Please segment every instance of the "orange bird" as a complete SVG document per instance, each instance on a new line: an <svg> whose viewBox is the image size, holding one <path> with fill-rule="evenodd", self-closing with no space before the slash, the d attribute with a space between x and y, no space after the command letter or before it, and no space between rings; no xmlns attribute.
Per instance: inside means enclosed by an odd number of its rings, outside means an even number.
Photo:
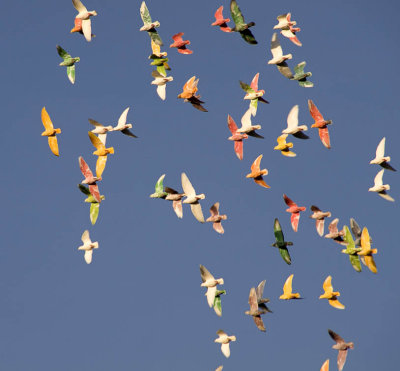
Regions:
<svg viewBox="0 0 400 371"><path fill-rule="evenodd" d="M182 37L184 35L183 31L172 36L172 38L174 41L175 42L170 45L170 48L177 48L178 52L182 54L191 54L194 52L193 51L186 48L186 45L190 45L190 41L188 40L183 40Z"/></svg>
<svg viewBox="0 0 400 371"><path fill-rule="evenodd" d="M232 29L226 24L231 21L230 20L228 17L226 20L223 16L222 11L223 13L223 6L220 6L215 13L215 17L216 21L210 25L215 26L219 26L221 31L226 32L232 32Z"/></svg>
<svg viewBox="0 0 400 371"><path fill-rule="evenodd" d="M47 136L48 138L48 143L51 150L54 155L59 156L59 150L56 135L57 134L61 133L61 129L58 128L54 129L52 122L45 108L46 107L43 107L41 113L41 119L43 124L45 128L45 132L42 132L41 136Z"/></svg>
<svg viewBox="0 0 400 371"><path fill-rule="evenodd" d="M204 112L209 112L200 104L205 103L199 99L201 95L195 95L198 90L197 86L198 84L199 79L196 80L196 76L193 76L184 84L182 93L178 95L178 98L184 99L185 102L190 102L194 108Z"/></svg>
<svg viewBox="0 0 400 371"><path fill-rule="evenodd" d="M266 188L270 188L270 186L269 185L265 183L262 176L268 174L268 170L266 169L260 170L260 163L263 156L264 155L259 155L256 159L251 166L251 173L247 175L246 174L246 178L253 178L255 182L261 186Z"/></svg>
<svg viewBox="0 0 400 371"><path fill-rule="evenodd" d="M289 208L285 210L290 213L291 213L291 224L294 231L297 233L300 216L300 211L305 211L307 207L300 207L288 197L284 194L283 193L283 197L285 202L289 207Z"/></svg>
<svg viewBox="0 0 400 371"><path fill-rule="evenodd" d="M313 127L318 128L320 138L323 144L327 149L331 148L330 143L329 131L328 130L327 125L332 124L332 120L325 120L311 99L308 100L308 104L309 110L311 115L315 121L316 122L310 126Z"/></svg>

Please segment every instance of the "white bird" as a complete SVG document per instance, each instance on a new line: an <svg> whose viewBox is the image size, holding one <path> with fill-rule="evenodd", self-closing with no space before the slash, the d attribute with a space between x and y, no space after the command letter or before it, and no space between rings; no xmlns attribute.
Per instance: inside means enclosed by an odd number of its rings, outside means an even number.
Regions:
<svg viewBox="0 0 400 371"><path fill-rule="evenodd" d="M271 51L273 58L267 62L269 63L267 64L275 64L277 65L284 62L285 60L292 59L292 54L283 55L283 52L279 41L277 35L277 33L274 33L272 37L271 44Z"/></svg>
<svg viewBox="0 0 400 371"><path fill-rule="evenodd" d="M81 238L83 245L78 247L78 250L83 250L85 251L84 258L87 264L90 264L92 260L93 249L97 249L99 247L99 243L97 242L92 242L89 235L89 231L85 230L82 235Z"/></svg>
<svg viewBox="0 0 400 371"><path fill-rule="evenodd" d="M250 106L249 108L242 117L241 120L241 124L242 124L241 128L237 129L238 134L239 133L244 133L254 137L260 138L264 137L255 132L255 130L259 130L261 129L261 125L252 125L251 118L252 113L252 109Z"/></svg>
<svg viewBox="0 0 400 371"><path fill-rule="evenodd" d="M370 161L370 164L377 164L389 170L396 171L392 166L387 163L390 161L390 156L384 156L385 148L385 136L380 142L377 147L376 151L376 155L374 159Z"/></svg>
<svg viewBox="0 0 400 371"><path fill-rule="evenodd" d="M394 201L394 200L391 196L386 193L387 190L390 190L390 185L387 184L383 185L383 179L382 181L384 170L383 168L382 170L378 172L374 179L374 186L368 189L372 192L377 192L381 197L389 201Z"/></svg>
<svg viewBox="0 0 400 371"><path fill-rule="evenodd" d="M223 286L224 282L223 278L215 279L213 275L202 265L200 265L200 270L202 282L201 287L207 287L207 293L206 291L207 301L210 308L214 305L214 302L215 296L217 289L217 285L219 284Z"/></svg>
<svg viewBox="0 0 400 371"><path fill-rule="evenodd" d="M97 16L97 12L93 10L94 11L88 11L86 7L84 6L80 0L72 0L73 5L78 12L77 18L82 20L82 31L86 40L90 43L92 35L91 30L91 22L90 17L93 16Z"/></svg>
<svg viewBox="0 0 400 371"><path fill-rule="evenodd" d="M101 139L100 135L106 134L110 131L113 131L113 127L111 125L107 126L105 126L95 120L91 119L88 119L89 123L96 127L90 131L94 133L94 134L98 134L104 145L105 145L105 142L103 142L102 138L104 138L103 136Z"/></svg>
<svg viewBox="0 0 400 371"><path fill-rule="evenodd" d="M174 80L172 76L164 76L157 71L155 70L151 73L154 78L154 80L150 83L157 86L157 93L162 100L166 100L166 83Z"/></svg>
<svg viewBox="0 0 400 371"><path fill-rule="evenodd" d="M129 129L132 128L132 124L126 124L129 107L124 110L119 119L118 122L117 126L113 127L113 131L122 131L120 132L126 135L136 138L138 137L132 133Z"/></svg>
<svg viewBox="0 0 400 371"><path fill-rule="evenodd" d="M181 177L182 187L184 192L186 196L186 198L183 202L183 203L190 204L192 213L197 220L202 223L206 222L205 221L202 211L201 204L200 206L199 200L204 199L205 199L205 195L203 194L196 195L195 189L193 187L186 174L182 172Z"/></svg>
<svg viewBox="0 0 400 371"><path fill-rule="evenodd" d="M221 344L221 350L225 357L229 358L230 354L230 350L229 343L232 341L236 341L236 336L233 335L229 336L222 330L221 329L217 331L218 338L213 341Z"/></svg>
<svg viewBox="0 0 400 371"><path fill-rule="evenodd" d="M287 128L282 131L283 134L291 134L296 137L302 139L308 139L309 137L301 131L307 131L308 129L306 125L303 125L299 126L298 123L298 119L299 107L300 106L297 105L293 106L288 115L287 120Z"/></svg>

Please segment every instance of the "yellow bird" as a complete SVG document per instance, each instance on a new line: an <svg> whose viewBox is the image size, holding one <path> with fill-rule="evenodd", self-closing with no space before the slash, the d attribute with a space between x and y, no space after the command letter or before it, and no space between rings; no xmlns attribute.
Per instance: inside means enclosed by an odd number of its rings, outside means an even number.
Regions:
<svg viewBox="0 0 400 371"><path fill-rule="evenodd" d="M93 133L89 131L88 134L91 141L94 146L97 150L93 152L93 154L98 156L98 159L96 165L96 177L101 178L106 165L107 157L108 154L114 154L114 149L113 147L107 148L105 146L106 136L103 137L103 142Z"/></svg>
<svg viewBox="0 0 400 371"><path fill-rule="evenodd" d="M283 294L278 298L280 299L287 300L294 299L298 299L300 298L300 294L298 293L292 293L292 284L293 276L295 275L291 274L287 279L283 287Z"/></svg>
<svg viewBox="0 0 400 371"><path fill-rule="evenodd" d="M323 284L324 294L320 295L318 299L328 299L330 305L338 309L345 309L345 306L338 301L337 297L340 296L340 292L335 292L333 291L333 287L331 283L332 277L328 276L325 280Z"/></svg>
<svg viewBox="0 0 400 371"><path fill-rule="evenodd" d="M295 157L296 155L297 154L293 152L289 150L289 149L293 147L293 143L291 142L287 143L286 140L288 134L283 134L277 138L277 141L278 145L274 147L274 150L280 150L282 154L283 155L289 157Z"/></svg>
<svg viewBox="0 0 400 371"><path fill-rule="evenodd" d="M320 370L321 371L329 371L329 359L327 359L322 366Z"/></svg>
<svg viewBox="0 0 400 371"><path fill-rule="evenodd" d="M361 238L361 250L356 253L362 257L360 258L363 258L365 264L370 270L372 272L376 274L377 272L377 268L375 262L372 255L377 253L377 249L371 249L370 238L368 231L366 227L364 227L362 231Z"/></svg>
<svg viewBox="0 0 400 371"><path fill-rule="evenodd" d="M42 132L41 136L47 136L48 138L48 143L51 150L54 155L59 156L58 142L57 141L56 134L60 134L62 129L58 128L54 129L52 122L45 108L46 107L43 107L41 113L41 119L43 124L45 128L45 132Z"/></svg>

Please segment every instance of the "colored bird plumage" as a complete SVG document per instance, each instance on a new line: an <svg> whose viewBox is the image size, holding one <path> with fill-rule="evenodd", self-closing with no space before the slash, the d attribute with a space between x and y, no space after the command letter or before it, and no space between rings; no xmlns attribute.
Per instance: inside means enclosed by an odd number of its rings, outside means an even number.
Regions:
<svg viewBox="0 0 400 371"><path fill-rule="evenodd" d="M160 36L157 31L156 28L160 26L160 22L158 21L152 21L149 11L145 2L143 1L141 4L140 10L140 14L144 25L140 28L140 31L147 31L152 41L156 44L162 47L163 43Z"/></svg>
<svg viewBox="0 0 400 371"><path fill-rule="evenodd" d="M90 194L89 188L82 184L78 184L78 187L82 193L86 195L88 197L83 201L89 203L90 203L90 213L89 211L90 220L93 226L95 224L98 218L100 206L100 204L91 193ZM105 199L105 195L100 195L101 202Z"/></svg>
<svg viewBox="0 0 400 371"><path fill-rule="evenodd" d="M257 297L256 290L253 286L250 290L248 302L250 307L250 310L246 311L245 314L248 315L252 316L254 322L259 330L265 332L266 330L265 326L261 317L261 315L266 313L267 311L263 309L260 310L259 307Z"/></svg>
<svg viewBox="0 0 400 371"><path fill-rule="evenodd" d="M56 47L59 55L63 60L64 61L59 64L61 66L66 66L67 68L67 75L71 83L74 84L75 82L75 63L79 62L81 58L77 57L73 57L64 50L61 46L57 45Z"/></svg>
<svg viewBox="0 0 400 371"><path fill-rule="evenodd" d="M82 180L82 184L86 184L88 185L88 189L90 193L93 197L96 202L101 203L101 198L97 182L101 180L101 177L96 176L95 178L90 168L81 155L78 160L79 162L79 166L82 173L85 178L86 179Z"/></svg>
<svg viewBox="0 0 400 371"><path fill-rule="evenodd" d="M50 148L50 149L54 155L59 156L59 152L58 143L56 135L61 133L61 129L59 128L54 129L54 127L49 115L46 110L44 106L41 112L41 118L45 131L41 133L41 136L47 136L48 138L48 144Z"/></svg>
<svg viewBox="0 0 400 371"><path fill-rule="evenodd" d="M336 292L333 291L333 287L331 283L332 277L328 276L325 280L323 284L324 294L320 295L318 299L328 299L329 304L335 308L340 309L345 309L345 306L341 303L339 301L336 297L340 296L340 292L336 291Z"/></svg>
<svg viewBox="0 0 400 371"><path fill-rule="evenodd" d="M331 217L331 213L329 212L322 212L317 206L313 205L310 208L313 213L310 217L311 218L316 220L316 229L318 234L322 237L324 234L324 228L325 218Z"/></svg>
<svg viewBox="0 0 400 371"><path fill-rule="evenodd" d="M313 73L309 72L304 72L304 69L306 65L306 64L305 60L294 67L294 72L295 72L292 78L290 79L295 80L297 80L299 85L299 86L307 88L313 87L314 85L312 82L307 80L307 77L311 77Z"/></svg>
<svg viewBox="0 0 400 371"><path fill-rule="evenodd" d="M170 48L177 48L177 51L182 54L191 54L194 52L193 51L186 48L186 45L190 45L191 44L189 40L183 40L182 36L184 35L183 31L172 36L172 38L174 41L170 46Z"/></svg>
<svg viewBox="0 0 400 371"><path fill-rule="evenodd" d="M301 298L299 293L293 293L292 290L292 282L294 274L291 274L286 280L283 287L283 294L278 299L285 300L299 299Z"/></svg>
<svg viewBox="0 0 400 371"><path fill-rule="evenodd" d="M332 348L338 350L337 364L338 368L339 371L342 371L345 363L346 362L347 354L348 349L353 349L354 347L354 343L352 342L345 342L343 338L333 331L329 329L328 328L328 332L331 337L336 343L336 344L332 346Z"/></svg>
<svg viewBox="0 0 400 371"><path fill-rule="evenodd" d="M200 104L205 103L199 99L201 95L195 95L198 90L197 86L199 81L199 79L196 80L196 76L193 76L184 84L182 93L178 95L178 98L184 99L184 102L190 102L194 108L204 112L208 111Z"/></svg>
<svg viewBox="0 0 400 371"><path fill-rule="evenodd" d="M365 226L362 231L361 238L361 250L356 253L361 257L363 261L370 271L376 274L377 273L377 269L373 256L373 254L377 254L377 249L371 249L371 241L368 230Z"/></svg>
<svg viewBox="0 0 400 371"><path fill-rule="evenodd" d="M155 192L149 196L151 197L149 198L164 198L167 196L167 192L164 191L163 181L165 177L165 174L164 174L160 176L160 177L157 181L155 187Z"/></svg>
<svg viewBox="0 0 400 371"><path fill-rule="evenodd" d="M277 33L274 33L271 40L271 47L270 49L273 57L272 59L268 61L268 64L280 65L289 59L292 59L292 54L283 55L282 47L281 46L278 38Z"/></svg>
<svg viewBox="0 0 400 371"><path fill-rule="evenodd" d="M305 211L307 207L300 207L287 196L284 193L283 196L284 201L289 207L286 211L286 212L291 213L291 225L294 231L297 233L300 216L300 212Z"/></svg>
<svg viewBox="0 0 400 371"><path fill-rule="evenodd" d="M167 194L165 198L165 200L172 201L172 206L174 211L178 218L182 218L183 216L182 201L182 199L185 195L185 193L180 193L174 189L173 189L169 187L165 187L164 190Z"/></svg>
<svg viewBox="0 0 400 371"><path fill-rule="evenodd" d="M231 32L239 32L245 41L250 44L257 44L256 40L249 28L255 26L255 22L246 23L243 16L241 11L237 4L236 0L231 0L230 5L230 10L232 19L235 24L235 28L231 28Z"/></svg>
<svg viewBox="0 0 400 371"><path fill-rule="evenodd" d="M253 178L254 182L265 188L270 188L270 186L264 181L263 176L268 174L268 170L266 169L260 170L260 163L263 156L264 155L259 155L255 160L251 166L251 173L247 174L245 178Z"/></svg>
<svg viewBox="0 0 400 371"><path fill-rule="evenodd" d="M97 150L93 152L93 154L98 156L98 158L96 164L96 177L101 178L105 168L107 160L107 155L110 154L114 154L114 149L113 147L107 148L105 147L106 137L107 134L104 134L103 141L99 138L93 133L92 132L88 132L89 138L93 145L96 149Z"/></svg>
<svg viewBox="0 0 400 371"><path fill-rule="evenodd" d="M224 229L222 225L221 221L227 219L227 215L221 215L219 212L219 202L215 202L211 207L210 210L211 216L205 221L208 222L212 222L213 224L213 228L216 232L220 234L224 234Z"/></svg>
<svg viewBox="0 0 400 371"><path fill-rule="evenodd" d="M335 218L329 225L328 227L329 233L324 236L326 238L332 239L336 242L342 244L344 244L343 239L344 234L344 230L339 231L337 227L339 220L338 218Z"/></svg>
<svg viewBox="0 0 400 371"><path fill-rule="evenodd" d="M362 249L360 248L356 248L353 238L349 229L346 225L342 228L344 229L344 234L343 238L344 242L346 245L346 249L342 249L342 253L348 254L350 262L352 266L357 272L361 272L361 266L360 259L357 253Z"/></svg>
<svg viewBox="0 0 400 371"><path fill-rule="evenodd" d="M92 37L91 28L91 21L90 17L97 16L97 12L93 10L94 11L88 11L86 7L82 3L80 0L72 0L73 5L78 12L78 14L75 19L75 27L71 31L71 33L77 32L82 33L87 41L90 42ZM76 22L77 19L81 21Z"/></svg>
<svg viewBox="0 0 400 371"><path fill-rule="evenodd" d="M274 229L275 241L272 245L273 247L277 247L279 250L281 256L285 262L289 265L291 264L291 258L287 248L287 246L292 246L294 242L286 241L285 241L281 226L278 219L276 218L275 217L274 224Z"/></svg>
<svg viewBox="0 0 400 371"><path fill-rule="evenodd" d="M277 19L279 23L272 28L275 29L280 29L281 34L298 46L302 46L302 44L298 38L297 39L296 32L300 32L300 28L296 28L294 27L297 23L296 21L292 21L291 18L291 13L285 13L287 14L279 15Z"/></svg>
<svg viewBox="0 0 400 371"><path fill-rule="evenodd" d="M289 149L293 147L293 143L291 142L287 143L286 140L288 134L281 134L277 139L277 141L278 145L274 147L274 150L278 150L281 151L281 154L287 157L294 157L298 156L293 152L289 150Z"/></svg>
<svg viewBox="0 0 400 371"><path fill-rule="evenodd" d="M234 141L234 150L239 160L243 160L243 139L247 139L248 135L244 133L240 133L238 132L238 128L235 122L232 117L228 114L227 123L228 121L228 127L229 129L232 134L228 139Z"/></svg>
<svg viewBox="0 0 400 371"><path fill-rule="evenodd" d="M311 99L308 100L308 104L310 115L311 115L315 122L310 126L313 128L318 128L320 140L327 149L331 148L330 142L330 138L328 129L327 125L328 125L332 124L332 120L325 120L320 112Z"/></svg>
<svg viewBox="0 0 400 371"><path fill-rule="evenodd" d="M246 100L250 100L250 104L249 106L252 116L255 116L257 112L258 101L269 104L267 103L270 103L263 98L262 98L265 93L265 91L263 90L259 90L258 87L259 73L257 73L254 77L250 85L247 84L241 81L239 81L241 87L246 93L245 97L243 98Z"/></svg>
<svg viewBox="0 0 400 371"><path fill-rule="evenodd" d="M220 6L215 13L215 22L214 22L210 25L215 26L219 26L221 31L226 32L232 32L231 28L226 24L230 22L230 19L228 18L224 18L223 15L223 6Z"/></svg>

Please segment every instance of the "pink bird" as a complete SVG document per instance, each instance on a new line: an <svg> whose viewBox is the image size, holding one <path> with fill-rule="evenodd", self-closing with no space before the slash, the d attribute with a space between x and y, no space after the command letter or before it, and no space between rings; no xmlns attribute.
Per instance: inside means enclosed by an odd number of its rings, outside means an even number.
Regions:
<svg viewBox="0 0 400 371"><path fill-rule="evenodd" d="M219 214L219 202L217 202L211 206L210 210L211 216L205 221L208 222L213 222L213 228L217 233L222 234L224 233L224 229L221 223L222 220L226 220L228 216Z"/></svg>
<svg viewBox="0 0 400 371"><path fill-rule="evenodd" d="M327 125L332 124L332 120L325 120L311 99L308 100L309 111L311 115L315 121L316 122L310 126L313 127L318 128L320 138L323 144L327 149L331 148L330 143L329 131L328 130Z"/></svg>
<svg viewBox="0 0 400 371"><path fill-rule="evenodd" d="M100 204L101 200L99 189L96 183L96 182L101 180L101 178L95 177L94 178L93 174L88 165L83 158L80 155L79 159L79 163L80 169L82 173L85 178L82 182L82 184L87 184L89 187L89 191L96 201Z"/></svg>
<svg viewBox="0 0 400 371"><path fill-rule="evenodd" d="M314 213L309 217L316 220L316 229L318 234L322 237L324 234L324 228L325 218L330 217L331 217L331 212L322 212L317 206L313 205L312 205L310 209Z"/></svg>
<svg viewBox="0 0 400 371"><path fill-rule="evenodd" d="M277 18L279 22L278 25L274 26L274 29L281 29L281 34L291 40L294 44L298 46L302 46L302 44L299 40L296 35L296 31L297 32L301 31L299 27L292 27L296 25L296 21L291 21L291 13L287 13L279 16Z"/></svg>
<svg viewBox="0 0 400 371"><path fill-rule="evenodd" d="M297 233L300 216L300 211L305 211L307 207L300 207L288 197L284 194L283 195L283 196L285 203L290 207L285 211L291 213L291 224L294 231Z"/></svg>
<svg viewBox="0 0 400 371"><path fill-rule="evenodd" d="M238 128L235 122L229 114L228 115L228 127L232 134L228 139L234 141L234 150L239 160L243 160L243 139L247 139L248 135L244 133L241 133L237 132Z"/></svg>
<svg viewBox="0 0 400 371"><path fill-rule="evenodd" d="M232 32L232 29L226 24L231 21L230 20L229 18L225 19L223 16L222 11L223 13L223 6L220 6L215 13L215 15L216 21L210 25L215 26L219 26L221 31L226 32Z"/></svg>
<svg viewBox="0 0 400 371"><path fill-rule="evenodd" d="M185 33L181 32L172 36L172 37L174 41L175 42L170 45L170 48L177 48L178 52L182 54L192 54L193 52L192 50L186 49L186 45L189 45L191 41L187 40L183 41L182 37L184 34Z"/></svg>

